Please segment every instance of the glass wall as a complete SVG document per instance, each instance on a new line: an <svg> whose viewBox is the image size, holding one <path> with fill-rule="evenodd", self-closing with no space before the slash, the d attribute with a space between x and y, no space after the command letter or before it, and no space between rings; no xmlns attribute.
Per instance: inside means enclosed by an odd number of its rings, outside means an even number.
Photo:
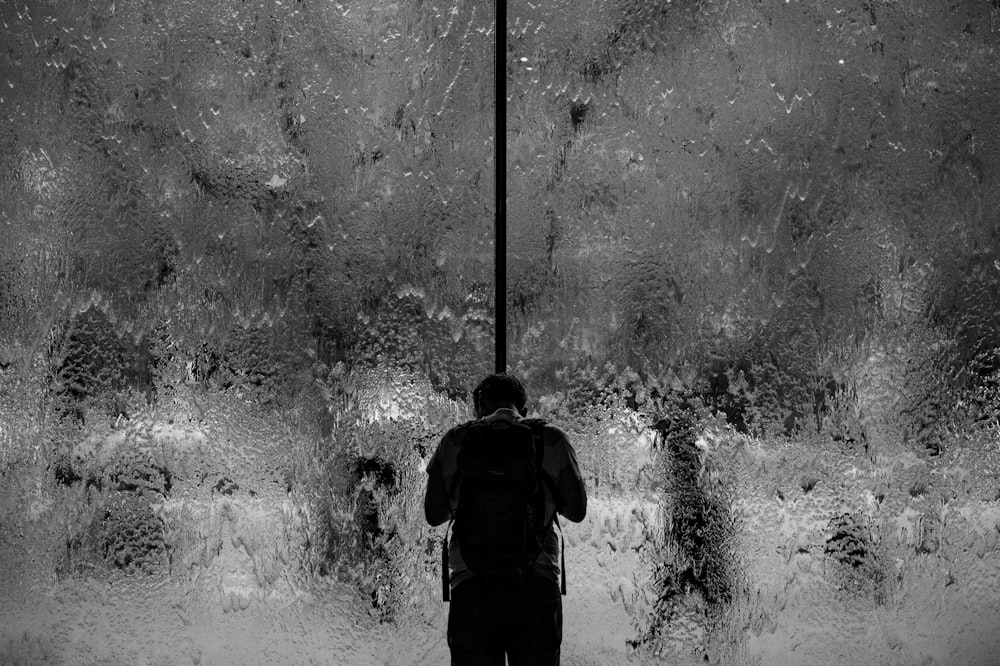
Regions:
<svg viewBox="0 0 1000 666"><path fill-rule="evenodd" d="M466 417L465 392L492 364L492 229L494 213L495 9L480 2L6 2L0 5L5 34L0 92L3 180L0 262L0 435L3 614L0 663L98 663L303 663L338 649L337 663L376 663L394 616L424 603L426 533L414 508L423 482L422 459L445 427ZM313 618L298 629L286 625L301 613Z"/></svg>
<svg viewBox="0 0 1000 666"><path fill-rule="evenodd" d="M37 2L1 2L0 116L0 663L445 663L445 616L437 570L442 532L422 523L423 467L445 429L470 417L468 390L493 367L493 253L497 5L470 0ZM998 653L997 320L1000 291L997 195L1000 10L993 1L519 0L506 3L506 155L510 366L528 385L531 412L562 426L576 446L592 500L587 520L566 527L568 584L564 663L987 663Z"/></svg>
<svg viewBox="0 0 1000 666"><path fill-rule="evenodd" d="M634 502L628 527L655 501L658 521L642 542L592 540L599 553L638 551L640 563L611 596L620 594L636 628L629 645L684 663L980 663L997 653L995 604L981 582L996 576L996 488L998 236L997 196L998 8L989 2L551 2L510 3L507 136L511 244L509 301L516 368L542 396L539 407L573 434L596 494Z"/></svg>

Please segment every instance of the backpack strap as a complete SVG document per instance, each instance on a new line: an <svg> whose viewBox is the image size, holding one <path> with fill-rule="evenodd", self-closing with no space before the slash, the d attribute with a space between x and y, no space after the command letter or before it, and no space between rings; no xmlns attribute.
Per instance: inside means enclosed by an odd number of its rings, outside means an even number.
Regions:
<svg viewBox="0 0 1000 666"><path fill-rule="evenodd" d="M558 529L560 536L560 552L561 564L560 573L561 577L560 586L561 595L565 596L567 593L565 556L565 542L563 532L560 524L558 520L558 516L554 514L554 523Z"/></svg>
<svg viewBox="0 0 1000 666"><path fill-rule="evenodd" d="M536 454L536 468L538 476L542 478L544 484L548 487L554 502L558 494L558 490L554 482L545 471L543 466L544 448L543 423L534 422L530 424L535 444ZM560 537L560 590L562 596L567 594L565 558L565 541L563 532L558 519L558 509L554 507L553 518L553 523L558 529Z"/></svg>
<svg viewBox="0 0 1000 666"><path fill-rule="evenodd" d="M452 485L448 490L448 499L450 516L444 537L442 539L441 551L442 598L445 603L450 602L450 572L449 557L450 553L449 544L449 534L455 520L455 500L458 494L459 486L459 480L457 470Z"/></svg>
<svg viewBox="0 0 1000 666"><path fill-rule="evenodd" d="M449 521L446 531L441 543L441 564L442 586L442 595L444 603L450 602L450 580L449 557L449 545L448 534L451 528L454 518L452 517Z"/></svg>
<svg viewBox="0 0 1000 666"><path fill-rule="evenodd" d="M441 564L442 594L443 602L450 603L450 576L449 557L450 553L449 544L449 534L455 519L455 504L454 500L458 493L459 480L456 472L452 485L447 491L450 517L447 525L445 534L442 538L441 545Z"/></svg>

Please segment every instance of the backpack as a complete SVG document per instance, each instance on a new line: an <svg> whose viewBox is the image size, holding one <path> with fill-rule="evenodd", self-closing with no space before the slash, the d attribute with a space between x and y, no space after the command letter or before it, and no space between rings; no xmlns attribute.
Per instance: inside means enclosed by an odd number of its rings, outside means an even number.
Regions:
<svg viewBox="0 0 1000 666"><path fill-rule="evenodd" d="M458 454L456 479L449 493L455 508L451 524L465 562L471 571L486 575L522 573L528 570L542 552L544 540L554 520L559 525L554 513L549 521L545 520L545 485L554 492L552 481L542 469L543 443L542 432L543 420L531 419L494 429L482 420L468 424ZM449 598L447 531L442 556L443 588L445 600ZM565 594L565 566L561 591Z"/></svg>

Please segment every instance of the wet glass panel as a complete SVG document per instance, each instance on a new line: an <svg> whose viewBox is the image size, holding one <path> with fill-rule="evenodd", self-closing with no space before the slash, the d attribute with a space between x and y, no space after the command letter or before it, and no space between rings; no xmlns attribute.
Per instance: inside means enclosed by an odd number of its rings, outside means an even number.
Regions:
<svg viewBox="0 0 1000 666"><path fill-rule="evenodd" d="M391 652L389 622L414 615L438 584L425 565L427 542L417 506L428 449L445 428L467 417L467 390L492 367L495 7L479 2L313 2L265 0L212 3L110 0L99 2L4 2L0 87L0 526L0 663L228 663L329 661L369 664ZM310 616L297 634L276 617ZM439 636L422 651L443 647Z"/></svg>
<svg viewBox="0 0 1000 666"><path fill-rule="evenodd" d="M39 2L0 3L0 663L444 663L447 659L438 567L442 534L422 522L423 468L442 431L470 416L467 392L493 366L492 295L496 4L467 1ZM506 112L510 364L529 388L531 412L561 425L575 444L591 498L588 519L565 527L568 579L563 654L565 663L988 663L997 652L997 267L998 9L995 2L518 0L507 4Z"/></svg>
<svg viewBox="0 0 1000 666"><path fill-rule="evenodd" d="M996 189L997 11L996 3L790 2L553 2L511 2L507 70L512 362L538 394L542 413L562 422L575 441L597 497L655 498L659 522L646 536L634 584L608 587L637 623L631 644L643 653L719 663L975 660L997 648L987 620L959 611L961 594L981 595L979 552L993 549L995 442ZM929 597L955 610L955 621L941 624L923 609ZM924 566L948 560L949 573L935 593ZM940 646L961 633L963 638L960 659Z"/></svg>

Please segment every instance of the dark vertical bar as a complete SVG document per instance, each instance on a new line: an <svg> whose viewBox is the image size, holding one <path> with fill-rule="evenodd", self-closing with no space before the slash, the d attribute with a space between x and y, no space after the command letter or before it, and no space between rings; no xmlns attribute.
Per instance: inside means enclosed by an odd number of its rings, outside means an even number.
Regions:
<svg viewBox="0 0 1000 666"><path fill-rule="evenodd" d="M495 126L495 194L496 201L495 244L495 372L505 372L507 368L506 313L506 56L507 43L506 26L506 0L496 0L495 61L495 107L496 111Z"/></svg>

